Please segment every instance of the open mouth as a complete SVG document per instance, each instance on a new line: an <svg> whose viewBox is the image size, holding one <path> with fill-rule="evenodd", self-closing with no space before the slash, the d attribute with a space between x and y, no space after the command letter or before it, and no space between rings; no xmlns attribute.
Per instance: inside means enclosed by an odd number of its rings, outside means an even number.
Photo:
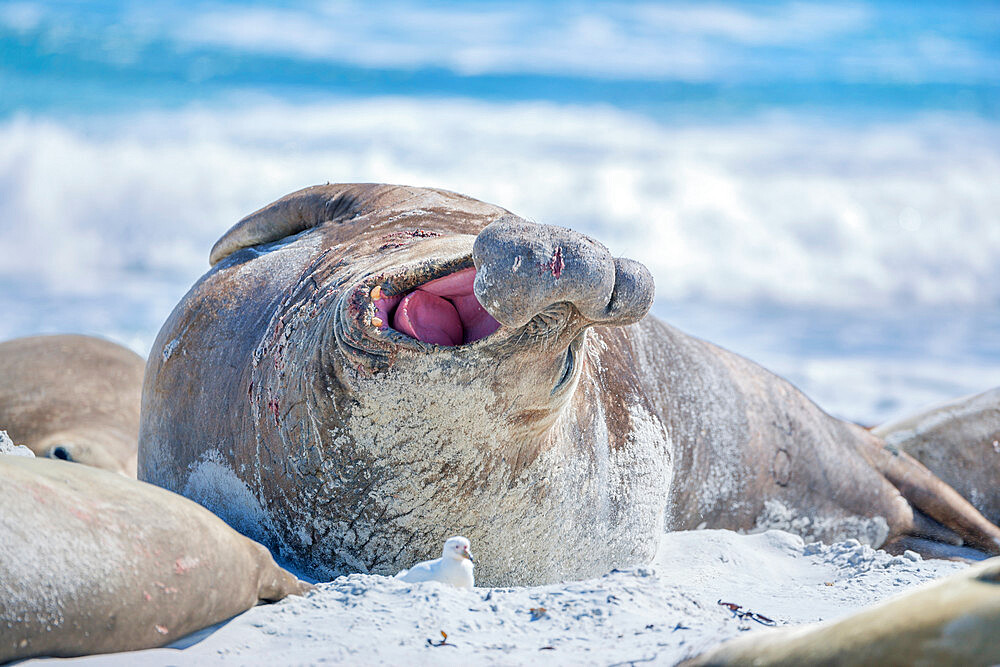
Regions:
<svg viewBox="0 0 1000 667"><path fill-rule="evenodd" d="M423 342L446 346L454 346L466 344L485 338L495 332L501 325L480 304L473 291L476 269L469 267L422 284L404 294L390 296L382 293L379 288L375 288L371 296L375 311L372 323L382 329L393 329Z"/></svg>

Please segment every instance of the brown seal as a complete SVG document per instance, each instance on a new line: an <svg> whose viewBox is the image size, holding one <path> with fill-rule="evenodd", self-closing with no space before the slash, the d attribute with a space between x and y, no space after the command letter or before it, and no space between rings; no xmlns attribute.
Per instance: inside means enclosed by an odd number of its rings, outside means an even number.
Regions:
<svg viewBox="0 0 1000 667"><path fill-rule="evenodd" d="M994 558L839 620L813 625L756 631L732 640L693 659L680 663L685 667L740 665L777 666L829 665L866 667L870 665L930 665L941 666L1000 665L1000 558Z"/></svg>
<svg viewBox="0 0 1000 667"><path fill-rule="evenodd" d="M0 455L0 612L0 662L38 656L62 657L157 647L242 612L262 600L274 601L309 587L275 564L266 548L244 537L196 503L154 486L100 469L58 461Z"/></svg>
<svg viewBox="0 0 1000 667"><path fill-rule="evenodd" d="M72 461L136 476L136 457L142 381L145 361L130 350L106 340L78 335L52 335L21 338L0 343L0 429L6 430L15 443L29 447L36 455Z"/></svg>
<svg viewBox="0 0 1000 667"><path fill-rule="evenodd" d="M240 530L274 547L281 557L317 578L355 571L386 573L435 555L446 536L461 533L478 545L480 581L489 585L538 583L591 576L651 559L663 530L705 526L744 530L784 527L811 539L857 538L874 545L915 533L962 541L992 554L1000 551L1000 530L912 458L889 451L865 429L828 416L787 382L748 361L645 315L653 299L653 283L644 266L612 256L601 243L569 229L531 223L495 206L441 190L363 184L318 186L291 194L239 222L212 249L213 268L187 294L160 331L146 368L139 462L139 477L197 499Z"/></svg>
<svg viewBox="0 0 1000 667"><path fill-rule="evenodd" d="M911 455L958 491L989 519L995 523L1000 522L1000 387L976 395L964 397L935 406L912 416L890 422L875 428L872 432L885 440L887 444Z"/></svg>

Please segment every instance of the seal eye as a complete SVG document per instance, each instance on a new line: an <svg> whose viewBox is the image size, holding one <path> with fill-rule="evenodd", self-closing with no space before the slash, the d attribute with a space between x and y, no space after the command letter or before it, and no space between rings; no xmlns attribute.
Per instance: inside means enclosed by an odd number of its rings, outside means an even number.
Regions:
<svg viewBox="0 0 1000 667"><path fill-rule="evenodd" d="M51 458L53 458L68 461L74 461L69 451L66 447L60 445L55 447L51 449L49 454Z"/></svg>

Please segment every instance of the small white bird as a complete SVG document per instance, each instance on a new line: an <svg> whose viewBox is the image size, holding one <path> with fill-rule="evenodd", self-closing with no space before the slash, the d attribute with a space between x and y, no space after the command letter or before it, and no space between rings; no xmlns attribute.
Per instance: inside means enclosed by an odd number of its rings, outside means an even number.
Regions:
<svg viewBox="0 0 1000 667"><path fill-rule="evenodd" d="M437 581L449 584L460 588L474 588L474 561L470 549L470 542L467 538L460 536L452 536L445 542L441 558L417 563L407 570L400 571L395 577L407 582L413 583L427 581Z"/></svg>

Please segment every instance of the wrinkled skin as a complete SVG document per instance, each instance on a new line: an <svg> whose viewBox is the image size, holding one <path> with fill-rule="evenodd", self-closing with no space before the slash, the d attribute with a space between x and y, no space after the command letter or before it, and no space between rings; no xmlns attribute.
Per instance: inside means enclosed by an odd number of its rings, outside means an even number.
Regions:
<svg viewBox="0 0 1000 667"><path fill-rule="evenodd" d="M27 446L38 456L68 460L136 477L137 444L142 383L145 361L133 352L110 341L79 335L52 335L21 338L0 343L0 429L6 430L16 444Z"/></svg>
<svg viewBox="0 0 1000 667"><path fill-rule="evenodd" d="M918 414L882 425L872 430L874 434L884 439L887 444L911 455L969 500L985 516L995 523L1000 522L1000 387L979 394L958 399L928 409Z"/></svg>
<svg viewBox="0 0 1000 667"><path fill-rule="evenodd" d="M151 352L144 387L139 476L199 500L240 530L275 547L282 558L318 578L357 570L387 574L434 555L448 535L467 535L477 552L477 580L486 585L527 584L594 575L651 559L663 529L783 527L815 539L859 538L874 544L924 532L996 552L1000 531L910 457L894 455L867 431L827 416L790 384L745 360L644 315L653 301L652 279L641 264L612 257L600 243L568 229L529 223L500 208L447 192L395 186L328 184L293 193L237 223L212 249L214 268L195 285L166 322ZM500 324L494 334L459 345L439 347L394 330L404 294L475 266L474 297Z"/></svg>
<svg viewBox="0 0 1000 667"><path fill-rule="evenodd" d="M158 647L235 615L263 601L273 601L310 588L275 563L268 551L235 531L196 503L151 485L96 468L60 461L0 455L0 625L0 662L38 656L72 656Z"/></svg>

